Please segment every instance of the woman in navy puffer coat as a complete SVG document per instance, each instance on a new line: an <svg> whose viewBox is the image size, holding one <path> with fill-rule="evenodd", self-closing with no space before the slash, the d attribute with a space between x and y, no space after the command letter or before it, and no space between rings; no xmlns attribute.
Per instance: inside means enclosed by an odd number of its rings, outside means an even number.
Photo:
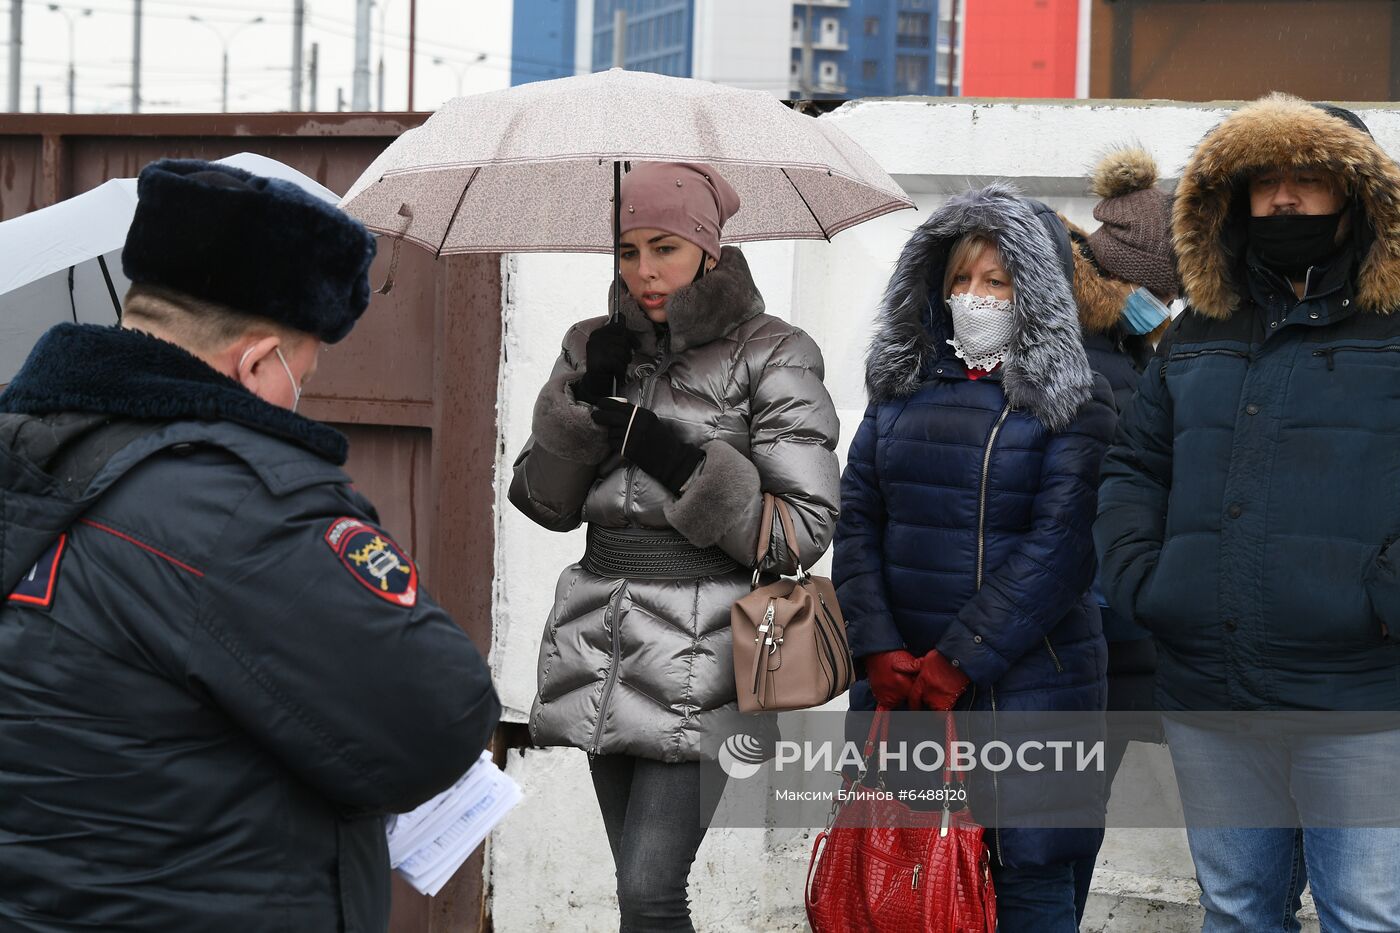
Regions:
<svg viewBox="0 0 1400 933"><path fill-rule="evenodd" d="M1005 184L957 195L923 224L905 246L885 295L867 363L868 408L849 451L836 534L834 575L853 653L867 674L850 692L853 711L893 705L905 694L914 708L969 709L1004 714L1027 710L1102 710L1106 700L1106 652L1097 605L1088 592L1095 570L1092 536L1099 467L1116 422L1110 389L1088 366L1071 288L1072 256L1066 231L1053 212ZM1102 788L1080 776L1073 788L1046 792L1055 775L1007 773L981 792L974 772L974 818L1008 825L988 833L1002 930L1077 930L1071 862L1096 850L1101 829L1014 827L1007 814L1066 806L1078 792L1077 812L1101 808ZM946 291L968 290L962 267L945 276L951 251L969 234L988 239L995 248L982 250L1009 276L1012 323L1009 345L992 371L970 370L948 342L955 334Z"/></svg>

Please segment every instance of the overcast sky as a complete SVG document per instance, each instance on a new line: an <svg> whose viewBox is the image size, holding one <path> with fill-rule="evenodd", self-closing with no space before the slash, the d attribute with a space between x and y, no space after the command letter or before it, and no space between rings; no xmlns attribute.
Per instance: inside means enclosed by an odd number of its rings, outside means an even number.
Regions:
<svg viewBox="0 0 1400 933"><path fill-rule="evenodd" d="M192 13L231 36L229 111L274 111L290 109L293 2L286 0L144 0L142 92L146 112L218 111L220 104L221 42L210 27L190 20ZM457 93L459 71L464 94L509 86L512 0L418 0L415 109L430 110ZM133 0L58 0L57 5L75 19L76 99L78 112L120 113L130 111ZM67 111L68 26L62 13L50 11L47 0L23 0L22 111L34 110L34 86L40 85L43 111ZM337 88L343 88L347 110L352 96L356 3L352 0L307 0L305 43L319 42L319 110L336 110ZM382 0L371 12L371 109L375 109L375 71L382 52L385 63L385 110L406 109L409 0ZM4 2L0 31L4 44L0 51L0 84L6 88L0 107L8 100L9 4ZM259 15L265 22L244 25Z"/></svg>

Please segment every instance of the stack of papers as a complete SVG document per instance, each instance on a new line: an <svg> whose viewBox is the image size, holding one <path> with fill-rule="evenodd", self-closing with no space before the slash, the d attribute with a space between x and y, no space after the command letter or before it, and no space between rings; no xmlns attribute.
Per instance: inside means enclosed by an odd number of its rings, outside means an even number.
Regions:
<svg viewBox="0 0 1400 933"><path fill-rule="evenodd" d="M420 893L435 896L456 871L501 820L523 797L518 784L495 765L488 750L484 751L476 764L451 787L409 813L389 817L386 826L391 867L398 870Z"/></svg>

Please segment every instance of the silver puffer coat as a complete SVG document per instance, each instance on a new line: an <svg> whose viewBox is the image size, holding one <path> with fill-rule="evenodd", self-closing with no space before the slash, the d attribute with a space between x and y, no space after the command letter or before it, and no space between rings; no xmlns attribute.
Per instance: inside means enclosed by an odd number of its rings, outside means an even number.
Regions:
<svg viewBox="0 0 1400 933"><path fill-rule="evenodd" d="M839 500L838 419L823 380L823 361L816 343L801 330L766 314L741 251L726 247L716 268L695 283L671 294L667 328L655 327L628 295L621 300L623 318L639 340L624 392L630 401L651 409L706 452L706 458L679 498L643 471L609 454L606 433L568 388L583 372L587 336L607 318L580 322L566 334L561 355L535 406L532 437L515 464L510 500L528 516L550 530L569 531L585 521L604 528L674 529L697 547L718 547L746 569L694 579L618 579L595 575L578 563L563 570L539 657L539 691L529 723L536 744L575 746L598 754L628 754L667 761L710 758L728 735L745 729L737 710L729 620L730 604L748 592L765 491L781 497L791 506L798 541L786 541L777 528L759 570L791 573L795 555L808 567L822 555L832 538Z"/></svg>

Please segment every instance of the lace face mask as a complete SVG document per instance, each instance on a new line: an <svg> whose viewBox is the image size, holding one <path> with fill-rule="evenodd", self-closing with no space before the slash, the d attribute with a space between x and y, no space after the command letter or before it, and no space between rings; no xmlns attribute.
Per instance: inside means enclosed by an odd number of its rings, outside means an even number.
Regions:
<svg viewBox="0 0 1400 933"><path fill-rule="evenodd" d="M1003 362L1014 332L1013 300L964 293L948 296L947 301L952 317L954 337L947 342L970 368L989 370Z"/></svg>

